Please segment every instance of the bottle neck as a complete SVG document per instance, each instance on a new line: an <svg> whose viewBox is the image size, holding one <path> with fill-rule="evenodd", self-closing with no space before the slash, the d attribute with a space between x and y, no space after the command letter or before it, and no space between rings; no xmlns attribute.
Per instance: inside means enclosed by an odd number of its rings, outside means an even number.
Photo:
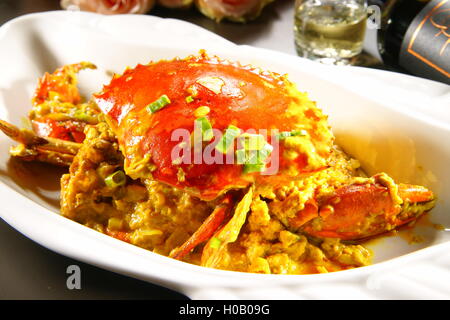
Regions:
<svg viewBox="0 0 450 320"><path fill-rule="evenodd" d="M379 25L375 28L367 28L366 33L364 46L364 50L368 53L376 58L381 61L383 61L382 55L380 53L378 43L378 31L381 26ZM386 4L394 2L390 0L368 0L367 3L370 10L370 6L376 6L380 9L376 12L382 15L386 9ZM381 17L378 17L376 22L379 24L381 21ZM370 14L374 11L368 11ZM370 20L370 15L369 17Z"/></svg>

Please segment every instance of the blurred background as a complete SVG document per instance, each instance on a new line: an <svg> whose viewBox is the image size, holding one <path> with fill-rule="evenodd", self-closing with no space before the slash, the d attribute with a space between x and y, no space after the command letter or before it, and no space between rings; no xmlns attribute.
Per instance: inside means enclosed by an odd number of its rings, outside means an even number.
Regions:
<svg viewBox="0 0 450 320"><path fill-rule="evenodd" d="M179 19L193 23L217 34L236 44L245 44L280 51L291 54L297 54L294 38L294 26L295 0L277 0L270 2L263 0L240 0L245 3L265 3L264 7L258 7L257 14L248 19L237 22L224 18L222 14L216 15L221 18L220 22L212 17L205 16L196 6L192 5L187 8L168 8L156 3L147 13L155 16ZM28 13L61 9L60 0L0 0L0 24L5 22L19 15ZM364 40L365 53L370 53L370 56L376 56L376 30L367 30ZM371 57L367 60L367 56L361 64L381 67L381 60ZM87 1L75 0L73 1L64 1L71 10L70 3L86 2L90 3L97 2L92 0ZM159 0L169 2L190 1L192 0ZM96 9L94 6L87 9ZM253 12L251 5L249 10Z"/></svg>

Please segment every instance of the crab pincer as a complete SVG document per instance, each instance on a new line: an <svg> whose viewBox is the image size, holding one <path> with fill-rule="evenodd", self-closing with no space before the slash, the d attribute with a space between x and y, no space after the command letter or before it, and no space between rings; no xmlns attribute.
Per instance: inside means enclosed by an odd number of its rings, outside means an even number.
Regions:
<svg viewBox="0 0 450 320"><path fill-rule="evenodd" d="M378 235L395 229L416 220L419 216L433 207L435 202L435 195L425 187L407 184L396 184L391 181L388 185L376 179L384 174L379 174L368 183L355 183L339 188L332 194L321 199L310 201L304 210L300 211L297 216L289 221L290 225L313 237L322 238L338 238L344 240L360 240Z"/></svg>
<svg viewBox="0 0 450 320"><path fill-rule="evenodd" d="M84 103L77 87L77 73L84 69L96 69L95 65L89 62L81 62L74 64L66 65L56 70L52 73L46 73L40 78L36 89L32 99L32 109L29 116L33 130L40 136L54 138L81 143L84 139L84 128L86 124L96 124L99 111L93 103Z"/></svg>
<svg viewBox="0 0 450 320"><path fill-rule="evenodd" d="M4 120L0 120L0 130L20 144L10 149L11 155L27 161L37 161L46 162L62 166L69 166L85 138L84 129L87 124L97 124L100 112L93 102L83 103L77 87L77 72L84 69L96 69L95 65L88 62L81 62L76 64L66 65L56 70L52 74L46 73L40 78L32 100L32 109L29 114L32 130L26 129L20 129Z"/></svg>
<svg viewBox="0 0 450 320"><path fill-rule="evenodd" d="M51 74L47 72L40 79L32 100L33 107L39 105L46 101L50 101L57 97L60 102L66 102L68 103L77 104L81 102L81 98L77 86L77 79L76 74L83 69L96 69L95 65L89 62L81 62L79 63L66 65L57 69Z"/></svg>

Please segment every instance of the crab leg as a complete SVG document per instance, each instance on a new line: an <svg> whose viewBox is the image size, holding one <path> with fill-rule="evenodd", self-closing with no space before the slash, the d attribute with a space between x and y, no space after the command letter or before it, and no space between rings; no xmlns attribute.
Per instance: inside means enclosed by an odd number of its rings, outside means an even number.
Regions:
<svg viewBox="0 0 450 320"><path fill-rule="evenodd" d="M227 255L227 245L236 241L245 222L252 203L253 195L253 188L249 188L249 189L242 199L236 205L233 215L229 221L216 232L214 234L205 245L201 258L201 265L206 267L215 268L219 267L222 261Z"/></svg>
<svg viewBox="0 0 450 320"><path fill-rule="evenodd" d="M27 161L40 161L64 166L68 166L72 163L73 158L80 148L82 144L53 138L46 138L40 137L30 130L24 129L20 129L6 121L0 120L0 130L4 132L10 138L20 143L18 146L12 147L10 151L11 155L21 158Z"/></svg>
<svg viewBox="0 0 450 320"><path fill-rule="evenodd" d="M343 187L337 190L333 195L321 200L319 205L313 200L294 218L288 222L291 226L315 237L322 238L339 238L345 240L358 240L377 235L394 229L417 219L420 215L433 207L435 198L432 192L424 187L406 184L397 184L399 200L397 204L393 198L390 188L377 182L370 184L355 184Z"/></svg>
<svg viewBox="0 0 450 320"><path fill-rule="evenodd" d="M215 209L211 214L188 240L179 247L175 249L170 253L170 257L180 260L182 259L198 245L210 239L222 224L228 215L231 209L232 205L232 198L230 195L226 195L222 201Z"/></svg>
<svg viewBox="0 0 450 320"><path fill-rule="evenodd" d="M10 149L10 154L15 157L19 158L25 161L30 161L43 162L64 167L69 167L73 161L74 155L55 152L40 149L32 150L23 148L22 144Z"/></svg>

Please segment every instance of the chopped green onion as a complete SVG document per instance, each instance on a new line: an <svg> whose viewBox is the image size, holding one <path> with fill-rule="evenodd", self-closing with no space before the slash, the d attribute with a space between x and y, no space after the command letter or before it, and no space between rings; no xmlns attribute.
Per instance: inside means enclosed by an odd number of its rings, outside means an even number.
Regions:
<svg viewBox="0 0 450 320"><path fill-rule="evenodd" d="M77 110L74 114L74 118L75 118L82 121L90 123L92 122L96 122L96 118L86 113L81 110Z"/></svg>
<svg viewBox="0 0 450 320"><path fill-rule="evenodd" d="M104 179L105 183L108 187L115 187L124 185L126 182L126 176L124 172L120 170L111 174Z"/></svg>
<svg viewBox="0 0 450 320"><path fill-rule="evenodd" d="M284 131L279 133L278 136L279 139L282 140L288 137L299 136L305 136L307 135L307 131L302 129L300 130Z"/></svg>
<svg viewBox="0 0 450 320"><path fill-rule="evenodd" d="M268 159L270 155L273 150L273 148L270 144L266 143L261 150L252 150L240 149L236 151L236 156L237 164L263 164Z"/></svg>
<svg viewBox="0 0 450 320"><path fill-rule="evenodd" d="M285 139L286 138L291 136L291 132L287 131L283 131L285 132L281 132L278 134L278 138L281 140Z"/></svg>
<svg viewBox="0 0 450 320"><path fill-rule="evenodd" d="M266 161L268 157L269 157L273 150L273 146L268 143L266 143L261 150L258 150L258 153L259 157L262 161Z"/></svg>
<svg viewBox="0 0 450 320"><path fill-rule="evenodd" d="M194 116L198 118L200 117L204 117L208 115L210 111L210 108L207 106L200 106L202 107L198 107L194 112Z"/></svg>
<svg viewBox="0 0 450 320"><path fill-rule="evenodd" d="M300 130L294 130L291 132L292 136L305 136L309 133L306 130L302 129Z"/></svg>
<svg viewBox="0 0 450 320"><path fill-rule="evenodd" d="M236 163L239 164L260 164L264 163L267 158L268 155L264 152L259 151L255 150L250 150L240 149L236 151Z"/></svg>
<svg viewBox="0 0 450 320"><path fill-rule="evenodd" d="M202 117L195 120L195 124L194 125L196 130L200 129L201 131L202 140L205 141L211 141L214 137L211 123L209 121L206 117Z"/></svg>
<svg viewBox="0 0 450 320"><path fill-rule="evenodd" d="M265 164L245 164L243 168L243 172L244 174L256 172L263 172L265 169Z"/></svg>
<svg viewBox="0 0 450 320"><path fill-rule="evenodd" d="M223 154L226 154L230 149L233 145L234 140L235 140L240 133L241 131L240 129L232 125L229 125L225 132L215 147L215 149Z"/></svg>
<svg viewBox="0 0 450 320"><path fill-rule="evenodd" d="M187 96L185 99L187 103L190 103L194 101L194 98L191 96Z"/></svg>
<svg viewBox="0 0 450 320"><path fill-rule="evenodd" d="M210 247L214 249L218 249L220 246L222 241L219 239L215 237L213 237L212 239L211 237L210 243Z"/></svg>
<svg viewBox="0 0 450 320"><path fill-rule="evenodd" d="M264 136L259 134L257 134L243 133L239 138L243 146L243 149L248 150L261 150L264 146L266 144L266 140Z"/></svg>
<svg viewBox="0 0 450 320"><path fill-rule="evenodd" d="M244 164L243 171L244 173L261 172L265 170L265 166L266 162L274 148L269 144L267 142L261 150L250 150L240 149L236 151L236 158L237 164Z"/></svg>
<svg viewBox="0 0 450 320"><path fill-rule="evenodd" d="M248 162L249 156L248 151L244 149L237 149L235 155L236 153L236 163L240 165L244 164Z"/></svg>
<svg viewBox="0 0 450 320"><path fill-rule="evenodd" d="M153 113L161 109L167 105L171 103L171 102L167 95L163 95L155 101L151 103L146 107L149 112Z"/></svg>

